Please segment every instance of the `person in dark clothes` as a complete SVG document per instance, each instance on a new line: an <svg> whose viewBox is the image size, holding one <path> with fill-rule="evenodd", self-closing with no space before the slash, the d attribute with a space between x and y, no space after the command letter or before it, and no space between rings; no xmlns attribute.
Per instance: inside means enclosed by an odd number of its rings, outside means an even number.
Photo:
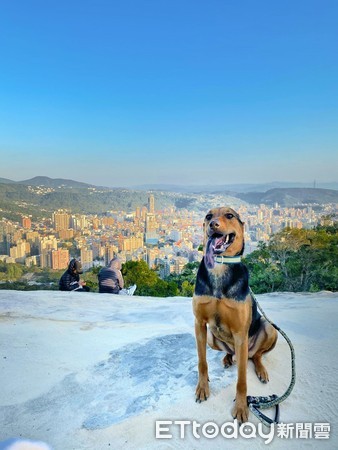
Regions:
<svg viewBox="0 0 338 450"><path fill-rule="evenodd" d="M121 262L119 258L115 257L110 262L108 266L101 269L98 274L99 288L100 293L122 294L129 295L133 295L136 289L136 285L131 286L127 289L124 289L124 282L123 277L121 271Z"/></svg>
<svg viewBox="0 0 338 450"><path fill-rule="evenodd" d="M90 288L86 286L86 282L80 279L79 275L83 273L82 266L80 262L74 258L70 262L67 269L63 274L60 279L59 284L59 290L64 291L69 291L86 292L90 291Z"/></svg>

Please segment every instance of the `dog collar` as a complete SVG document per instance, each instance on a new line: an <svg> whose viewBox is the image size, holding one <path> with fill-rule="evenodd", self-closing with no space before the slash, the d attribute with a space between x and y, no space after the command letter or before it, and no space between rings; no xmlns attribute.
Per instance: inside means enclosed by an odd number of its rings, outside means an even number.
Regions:
<svg viewBox="0 0 338 450"><path fill-rule="evenodd" d="M221 264L229 264L240 263L241 261L241 256L215 256L214 259L215 262Z"/></svg>

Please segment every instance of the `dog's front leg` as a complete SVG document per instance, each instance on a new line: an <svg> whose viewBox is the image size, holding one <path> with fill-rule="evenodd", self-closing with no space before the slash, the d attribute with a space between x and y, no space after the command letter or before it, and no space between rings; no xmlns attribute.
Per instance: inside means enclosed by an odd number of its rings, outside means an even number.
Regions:
<svg viewBox="0 0 338 450"><path fill-rule="evenodd" d="M198 383L196 389L196 401L200 402L206 400L209 396L208 368L207 364L206 355L207 331L207 327L205 322L201 321L195 320L195 332L197 348L198 356L198 368L199 378Z"/></svg>
<svg viewBox="0 0 338 450"><path fill-rule="evenodd" d="M236 419L241 423L245 423L248 419L249 411L247 404L247 372L248 350L248 335L243 335L242 333L234 336L235 350L236 358L237 362L238 374L236 392L236 398L234 407L232 411L232 416Z"/></svg>

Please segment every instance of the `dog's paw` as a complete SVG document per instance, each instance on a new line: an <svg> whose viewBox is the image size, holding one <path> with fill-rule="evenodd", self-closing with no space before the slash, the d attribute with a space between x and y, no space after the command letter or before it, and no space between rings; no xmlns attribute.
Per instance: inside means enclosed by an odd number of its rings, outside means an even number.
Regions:
<svg viewBox="0 0 338 450"><path fill-rule="evenodd" d="M200 381L197 386L196 389L196 402L198 402L200 403L207 400L210 394L209 385L208 381L204 382Z"/></svg>
<svg viewBox="0 0 338 450"><path fill-rule="evenodd" d="M258 370L256 367L256 373L258 378L261 382L265 384L269 382L269 378L268 373L264 366L261 366Z"/></svg>
<svg viewBox="0 0 338 450"><path fill-rule="evenodd" d="M240 424L248 421L249 413L249 409L246 402L245 401L243 402L235 401L235 404L232 410L232 415L234 419L237 419Z"/></svg>
<svg viewBox="0 0 338 450"><path fill-rule="evenodd" d="M226 369L233 365L233 358L231 354L226 354L226 355L223 359L223 365L225 369Z"/></svg>

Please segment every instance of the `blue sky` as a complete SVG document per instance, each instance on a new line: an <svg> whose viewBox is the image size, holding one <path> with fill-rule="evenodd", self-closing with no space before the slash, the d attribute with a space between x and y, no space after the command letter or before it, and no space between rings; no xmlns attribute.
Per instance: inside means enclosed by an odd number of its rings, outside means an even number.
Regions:
<svg viewBox="0 0 338 450"><path fill-rule="evenodd" d="M18 180L40 175L68 178L109 186L125 186L146 183L216 184L276 181L337 181L338 148L338 3L334 1L291 1L165 0L83 0L79 1L6 0L0 3L0 176Z"/></svg>

